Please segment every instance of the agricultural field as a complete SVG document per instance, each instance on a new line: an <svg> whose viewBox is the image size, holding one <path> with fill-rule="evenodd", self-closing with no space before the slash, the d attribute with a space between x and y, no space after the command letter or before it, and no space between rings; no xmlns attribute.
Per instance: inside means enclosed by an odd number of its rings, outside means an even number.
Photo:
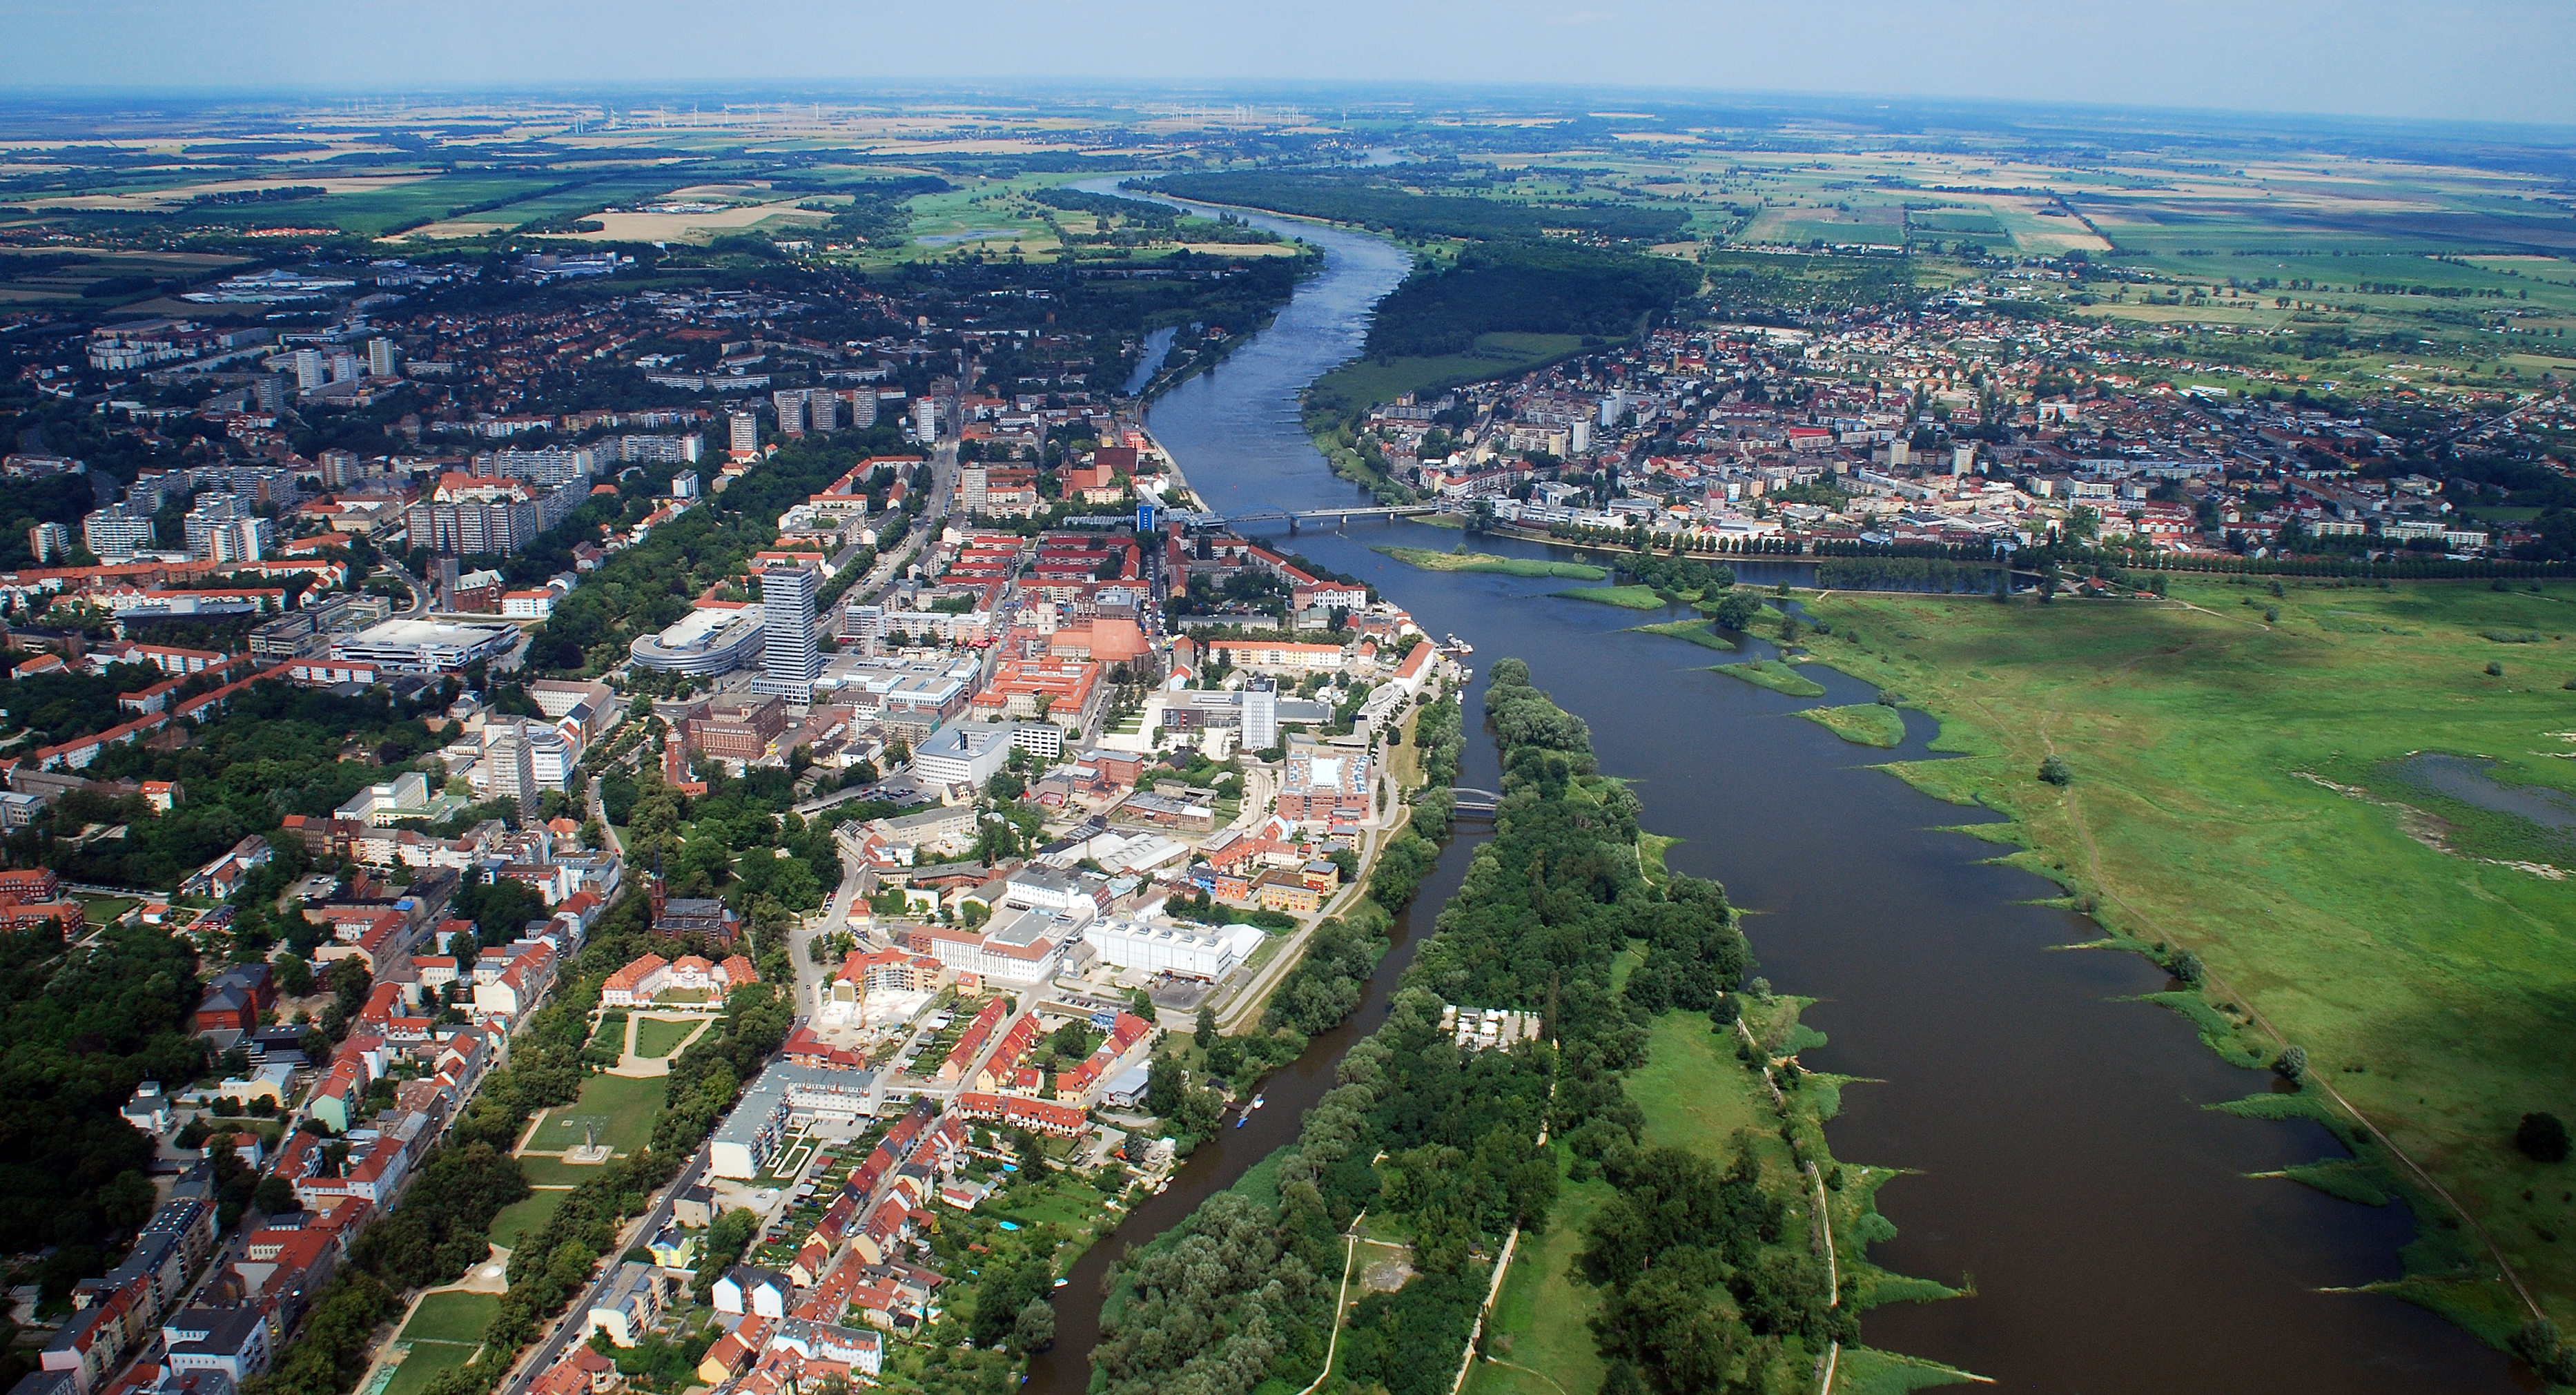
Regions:
<svg viewBox="0 0 2576 1395"><path fill-rule="evenodd" d="M2576 1226L2563 1184L2512 1144L2525 1111L2564 1107L2576 915L2576 639L2576 585L2360 584L2174 581L2169 602L2072 602L2004 607L1949 599L1838 592L1813 605L1832 630L1809 641L1821 660L1900 690L1943 721L1939 747L1963 758L1896 767L1931 793L2009 813L2019 863L2063 883L2119 942L2162 955L2188 950L2206 970L2195 1019L2216 1049L2258 1063L2294 1043L2308 1053L2308 1087L2288 1104L2355 1138L2375 1186L2411 1198L2425 1222L2405 1291L2498 1340L2518 1324L2494 1283L2440 1272L2487 1273L2479 1230L2561 1321L2576 1316L2576 1259L2555 1239ZM2460 1202L2466 1220L2410 1183L2405 1165L2362 1133L2345 1101ZM2065 785L2037 778L2049 756L2065 762Z"/></svg>

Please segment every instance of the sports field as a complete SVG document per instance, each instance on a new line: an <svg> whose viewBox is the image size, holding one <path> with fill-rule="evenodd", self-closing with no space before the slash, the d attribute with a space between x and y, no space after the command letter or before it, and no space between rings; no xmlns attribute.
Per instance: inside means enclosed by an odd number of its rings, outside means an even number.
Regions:
<svg viewBox="0 0 2576 1395"><path fill-rule="evenodd" d="M2576 738L2576 586L2405 585L2231 584L2175 579L2169 601L2075 601L2007 606L1919 596L1833 593L1810 607L1833 628L1810 641L1819 656L1870 681L1897 686L1944 722L1939 747L1967 758L1898 768L1928 791L2008 812L2031 847L2015 859L2067 885L2117 937L2192 951L2209 970L2208 1002L2251 1009L2250 1019L2196 1013L2214 1043L2264 1060L2294 1042L2313 1062L2304 1106L2356 1130L2329 1087L2447 1190L2562 1324L2576 1318L2576 1208L2557 1169L2528 1161L2511 1143L2524 1111L2568 1109L2567 1062L2576 1051L2576 882ZM2450 1279L2412 1278L2409 1290L2496 1338L2518 1326L2477 1234L2365 1136L2361 1153L2383 1188L2407 1191L2428 1223L2411 1262L2462 1268ZM2043 783L2036 771L2051 754L2067 763L2070 784Z"/></svg>

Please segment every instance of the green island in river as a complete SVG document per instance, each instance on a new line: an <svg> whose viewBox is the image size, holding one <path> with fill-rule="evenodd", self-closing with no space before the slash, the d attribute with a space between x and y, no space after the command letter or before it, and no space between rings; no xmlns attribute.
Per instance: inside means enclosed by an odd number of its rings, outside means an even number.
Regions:
<svg viewBox="0 0 2576 1395"><path fill-rule="evenodd" d="M1590 564L1515 557L1465 551L1462 547L1459 551L1444 552L1431 549L1378 545L1371 550L1418 569L1439 572L1489 573L1525 577L1544 577L1596 581L1606 578L1608 569Z"/></svg>
<svg viewBox="0 0 2576 1395"><path fill-rule="evenodd" d="M1637 632L1648 633L1683 639L1689 642L1724 652L1733 652L1739 647L1716 631L1712 622L1705 619L1687 619L1631 627Z"/></svg>
<svg viewBox="0 0 2576 1395"><path fill-rule="evenodd" d="M1903 719L1895 707L1879 703L1801 709L1796 715L1826 727L1844 740L1856 744L1892 749L1902 743L1904 735Z"/></svg>
<svg viewBox="0 0 2576 1395"><path fill-rule="evenodd" d="M1834 1363L1852 1363L1847 1389L1903 1389L1969 1378L1945 1368L1849 1347L1864 1306L1948 1297L1949 1288L1876 1270L1862 1251L1894 1232L1871 1202L1889 1172L1836 1163L1823 1138L1843 1081L1801 1069L1796 1053L1823 1041L1760 981L1734 994L1749 957L1736 913L1716 883L1668 872L1625 784L1598 772L1587 726L1531 685L1524 663L1497 661L1485 703L1505 770L1496 826L1398 989L1386 1024L1352 1049L1296 1140L1119 1265L1093 1362L1102 1394L1300 1388L1334 1380L1400 1395L1447 1395L1471 1358L1473 1390L1544 1393L1550 1370L1598 1371L1603 1389L1680 1388L1804 1391ZM1526 1013L1528 1031L1509 1046L1462 1045L1443 1012ZM1345 1281L1352 1273L1402 1276L1400 1284Z"/></svg>
<svg viewBox="0 0 2576 1395"><path fill-rule="evenodd" d="M1773 658L1713 666L1713 671L1734 678L1793 696L1804 697L1822 696L1826 689L1799 673L1793 665Z"/></svg>

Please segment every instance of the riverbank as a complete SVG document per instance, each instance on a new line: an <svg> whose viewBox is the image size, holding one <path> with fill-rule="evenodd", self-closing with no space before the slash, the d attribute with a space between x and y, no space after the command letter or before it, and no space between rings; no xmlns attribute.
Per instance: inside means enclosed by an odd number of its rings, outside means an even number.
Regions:
<svg viewBox="0 0 2576 1395"><path fill-rule="evenodd" d="M1806 641L1821 660L1917 704L1943 723L1937 747L1961 758L1889 767L1921 790L2012 817L1974 832L2021 846L2008 860L2057 881L2117 946L2149 955L2178 973L2173 1005L2230 1061L2272 1063L2295 1044L2308 1063L2296 1091L2257 1093L2235 1109L2323 1122L2357 1159L2284 1173L2350 1199L2405 1198L2420 1222L2401 1277L2373 1286L2432 1308L2503 1347L2537 1314L2576 1327L2576 1209L2563 1164L2534 1161L2513 1143L2525 1112L2567 1109L2566 1062L2576 1042L2563 1008L2576 984L2576 819L2555 820L2570 792L2576 696L2560 687L2575 666L2562 639L2576 586L2497 590L2480 583L2232 583L2174 577L2169 601L2021 603L1833 591L1806 602L1830 630ZM2426 751L2459 753L2465 766L2424 767ZM2049 759L2062 762L2063 784L2040 778Z"/></svg>
<svg viewBox="0 0 2576 1395"><path fill-rule="evenodd" d="M1181 1380L1237 1395L1268 1379L1292 1388L1335 1376L1402 1395L1443 1395L1454 1386L1501 1257L1547 1233L1564 1189L1589 1182L1631 1188L1668 1146L1712 1178L1729 1169L1770 1219L1730 1241L1729 1259L1675 1298L1725 1334L1725 1362L1740 1372L1803 1372L1852 1334L1852 1313L1874 1296L1929 1297L1938 1287L1891 1283L1880 1296L1865 1264L1838 1269L1832 1237L1841 1232L1854 1250L1892 1229L1869 1221L1870 1175L1842 1173L1821 1136L1840 1085L1776 1060L1819 1038L1796 1031L1793 1009L1755 1000L1762 1039L1744 1031L1750 1064L1727 1069L1708 1045L1739 1000L1719 990L1741 976L1748 952L1721 888L1650 862L1626 784L1597 773L1587 727L1529 685L1525 666L1506 658L1490 674L1487 710L1507 772L1496 827L1407 974L1386 1026L1355 1046L1292 1146L1120 1265L1094 1360L1108 1395L1147 1392ZM1750 1134L1693 1132L1679 1120L1730 1088L1741 1092L1784 1085L1769 1123L1747 1114ZM1339 1280L1361 1240L1400 1251L1395 1282L1344 1306ZM1629 1333L1640 1362L1678 1359L1672 1332ZM1463 1023L1485 1009L1509 1014L1488 1037L1448 1026L1449 1006ZM1734 1158L1705 1156L1718 1137L1730 1139ZM1623 1291L1628 1279L1604 1271L1596 1286ZM1812 1082L1815 1095L1804 1111L1787 1100Z"/></svg>

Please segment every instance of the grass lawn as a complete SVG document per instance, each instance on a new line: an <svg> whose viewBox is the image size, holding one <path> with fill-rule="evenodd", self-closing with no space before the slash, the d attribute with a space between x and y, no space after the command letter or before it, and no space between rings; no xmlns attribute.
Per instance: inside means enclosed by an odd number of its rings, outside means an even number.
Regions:
<svg viewBox="0 0 2576 1395"><path fill-rule="evenodd" d="M1748 662L1715 666L1713 671L1763 687L1798 697L1822 696L1825 691L1823 687L1798 672L1795 667L1778 660L1758 660Z"/></svg>
<svg viewBox="0 0 2576 1395"><path fill-rule="evenodd" d="M428 1294L417 1306L401 1331L402 1340L453 1343L469 1348L481 1342L483 1334L500 1307L499 1295L450 1291Z"/></svg>
<svg viewBox="0 0 2576 1395"><path fill-rule="evenodd" d="M81 897L87 923L94 926L102 926L112 924L140 903L132 898L110 897Z"/></svg>
<svg viewBox="0 0 2576 1395"><path fill-rule="evenodd" d="M1713 621L1693 619L1657 623L1632 628L1637 631L1682 639L1704 647L1725 652L1733 652L1739 647L1716 632Z"/></svg>
<svg viewBox="0 0 2576 1395"><path fill-rule="evenodd" d="M2209 968L2211 1001L2244 1004L2310 1056L2312 1075L2363 1112L2465 1207L2562 1327L2576 1322L2576 1246L2551 1241L2576 1229L2562 1171L2526 1160L2510 1142L2525 1110L2568 1110L2566 1063L2576 1049L2576 883L2529 869L2576 868L2576 693L2561 688L2575 673L2576 585L2400 584L2389 590L2300 584L2238 586L2175 578L2171 601L2004 605L1926 597L1838 592L1814 605L1834 631L1812 641L1820 658L1905 693L1945 723L1939 746L1967 758L1898 768L1930 792L2008 812L2030 848L2015 859L2096 901L2105 927L2140 944L2189 947ZM2403 1290L2499 1341L2520 1323L2474 1236L2434 1223L2448 1208L2431 1196L2409 1196L2424 1224ZM2267 1058L2279 1048L2270 1032L2205 1024L2217 1044ZM2071 785L2042 784L2035 770L2052 753L2069 764ZM2361 1157L2397 1182L2404 1172L2365 1136ZM2538 643L2498 644L2487 633L2541 633ZM2343 1117L2313 1084L2304 1099L2330 1117ZM2470 757L2430 769L2417 752Z"/></svg>
<svg viewBox="0 0 2576 1395"><path fill-rule="evenodd" d="M412 1344L409 1351L385 1386L382 1395L422 1395L438 1377L463 1366L471 1359L479 1344L463 1344L440 1341L420 1341Z"/></svg>
<svg viewBox="0 0 2576 1395"><path fill-rule="evenodd" d="M636 1023L635 1030L636 1053L640 1058L657 1059L672 1055L688 1037L703 1025L703 1018L680 1021L646 1018Z"/></svg>
<svg viewBox="0 0 2576 1395"><path fill-rule="evenodd" d="M1371 549L1418 569L1439 572L1470 572L1493 573L1524 577L1546 577L1594 581L1606 579L1608 572L1606 568L1588 564L1501 556L1492 554L1444 552L1420 548L1380 546Z"/></svg>
<svg viewBox="0 0 2576 1395"><path fill-rule="evenodd" d="M519 1159L525 1179L534 1187L573 1187L601 1176L605 1165L574 1165L552 1156L523 1156Z"/></svg>
<svg viewBox="0 0 2576 1395"><path fill-rule="evenodd" d="M1664 608L1666 602L1649 586L1631 584L1599 587L1576 588L1551 592L1553 596L1599 603L1635 610L1655 610Z"/></svg>
<svg viewBox="0 0 2576 1395"><path fill-rule="evenodd" d="M1903 720L1897 709L1880 704L1871 703L1845 706L1802 709L1796 715L1817 722L1848 742L1882 748L1893 748L1901 744L1904 736Z"/></svg>
<svg viewBox="0 0 2576 1395"><path fill-rule="evenodd" d="M527 1199L504 1208L496 1215L490 1228L489 1237L492 1243L506 1249L515 1248L522 1238L541 1229L561 1205L568 1194L567 1190L546 1189L533 1192ZM525 1163L541 1160L529 1159Z"/></svg>
<svg viewBox="0 0 2576 1395"><path fill-rule="evenodd" d="M626 1078L602 1073L588 1076L575 1103L549 1110L525 1145L532 1151L554 1152L583 1145L587 1133L571 1121L598 1117L606 1121L598 1130L598 1141L623 1154L639 1150L650 1140L652 1128L662 1108L666 1085L662 1077Z"/></svg>
<svg viewBox="0 0 2576 1395"><path fill-rule="evenodd" d="M1481 1360L1470 1377L1466 1395L1586 1395L1600 1389L1606 1368L1588 1323L1598 1303L1597 1291L1573 1277L1573 1263L1584 1246L1583 1227L1613 1192L1608 1183L1599 1180L1565 1185L1544 1236L1525 1238L1493 1311L1489 1352L1512 1366Z"/></svg>

